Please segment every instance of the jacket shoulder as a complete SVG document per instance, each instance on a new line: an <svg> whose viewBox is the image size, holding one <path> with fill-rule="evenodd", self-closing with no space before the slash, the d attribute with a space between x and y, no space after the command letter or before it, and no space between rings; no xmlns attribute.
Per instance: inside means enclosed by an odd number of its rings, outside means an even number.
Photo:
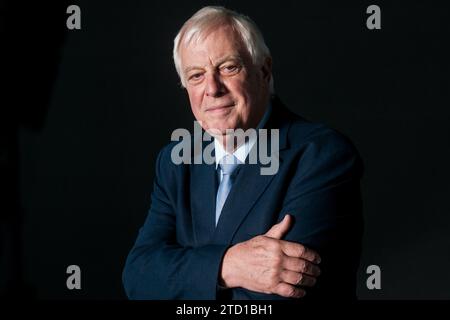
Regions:
<svg viewBox="0 0 450 320"><path fill-rule="evenodd" d="M335 129L321 123L310 122L302 117L297 115L292 121L289 129L288 136L289 143L292 148L298 148L308 146L313 146L317 148L322 152L331 152L329 153L342 152L356 154L358 153L353 143L347 136Z"/></svg>

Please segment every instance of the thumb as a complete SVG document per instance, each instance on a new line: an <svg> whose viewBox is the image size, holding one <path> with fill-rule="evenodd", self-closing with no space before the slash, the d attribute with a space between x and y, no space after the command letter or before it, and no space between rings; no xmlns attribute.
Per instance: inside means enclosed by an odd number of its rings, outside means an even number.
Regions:
<svg viewBox="0 0 450 320"><path fill-rule="evenodd" d="M288 214L286 214L282 221L277 224L273 225L270 230L266 232L265 236L277 239L282 239L285 235L291 226L292 222L292 216Z"/></svg>

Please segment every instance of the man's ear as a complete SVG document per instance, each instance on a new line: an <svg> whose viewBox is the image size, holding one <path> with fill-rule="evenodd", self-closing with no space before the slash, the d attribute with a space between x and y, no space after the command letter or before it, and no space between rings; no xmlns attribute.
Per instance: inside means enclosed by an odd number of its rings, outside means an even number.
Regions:
<svg viewBox="0 0 450 320"><path fill-rule="evenodd" d="M261 68L263 79L269 83L272 75L272 58L270 57L266 57L261 67Z"/></svg>

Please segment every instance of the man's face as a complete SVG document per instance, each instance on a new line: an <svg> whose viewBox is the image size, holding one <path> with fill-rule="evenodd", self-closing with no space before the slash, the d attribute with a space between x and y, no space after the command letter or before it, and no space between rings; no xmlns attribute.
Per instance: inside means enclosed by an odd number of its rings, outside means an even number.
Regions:
<svg viewBox="0 0 450 320"><path fill-rule="evenodd" d="M192 41L188 46L180 48L181 67L194 116L201 124L204 129L215 135L212 129L217 130L224 136L226 129L235 129L240 128L246 130L257 126L263 115L268 101L271 62L268 58L264 65L258 67L253 64L250 56L242 42L228 26L224 26L212 31L206 38L199 41Z"/></svg>

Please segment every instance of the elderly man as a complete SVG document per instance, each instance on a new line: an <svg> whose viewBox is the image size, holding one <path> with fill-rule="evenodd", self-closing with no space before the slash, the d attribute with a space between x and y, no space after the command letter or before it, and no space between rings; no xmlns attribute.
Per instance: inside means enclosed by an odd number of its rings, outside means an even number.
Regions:
<svg viewBox="0 0 450 320"><path fill-rule="evenodd" d="M149 214L127 259L122 282L130 299L293 299L304 300L319 298L339 299L344 298L355 298L355 278L359 260L362 229L362 221L359 182L362 172L361 160L351 143L339 133L322 125L311 123L289 111L274 94L270 53L258 28L248 17L221 7L205 7L193 15L182 27L174 41L174 62L182 84L187 90L192 111L204 130L214 137L214 163L174 163L172 153L175 143L170 144L161 150L156 162L156 173ZM259 139L245 139L237 144L229 129L278 129L277 149L269 145L279 162L276 174L261 175L261 163L249 163L249 152L259 146Z"/></svg>

